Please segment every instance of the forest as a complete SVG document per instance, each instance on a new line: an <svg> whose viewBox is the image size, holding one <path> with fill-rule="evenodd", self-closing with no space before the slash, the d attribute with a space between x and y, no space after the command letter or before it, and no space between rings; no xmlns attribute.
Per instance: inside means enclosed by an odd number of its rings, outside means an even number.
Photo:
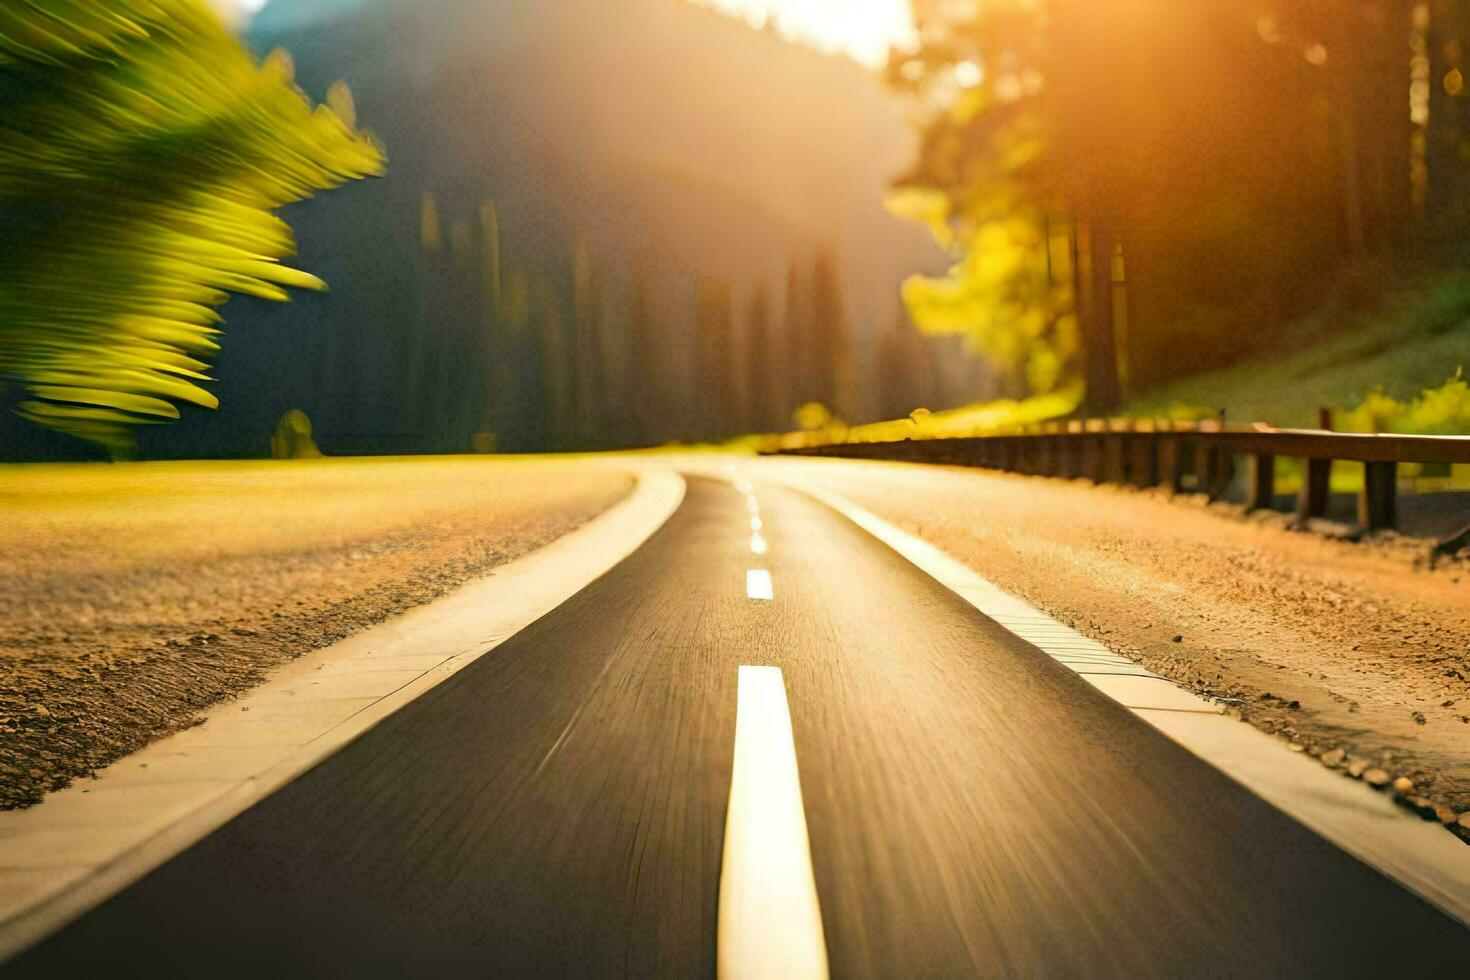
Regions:
<svg viewBox="0 0 1470 980"><path fill-rule="evenodd" d="M179 405L185 424L137 427L136 454L147 457L259 455L285 412L304 411L324 453L523 451L653 445L793 428L795 411L810 402L853 422L986 397L995 390L985 364L964 354L965 338L920 335L906 322L898 287L917 268L940 273L948 262L924 230L884 211L885 184L906 162L912 135L905 100L862 66L795 45L679 0L631 0L614 10L575 2L297 3L267 7L244 38L258 58L286 50L293 83L309 95L346 83L362 127L384 148L384 174L287 207L280 214L295 234L296 262L330 286L327 294L296 293L287 304L244 295L227 305L212 368L218 408ZM0 445L13 458L79 458L96 452L85 444L7 417L0 424Z"/></svg>
<svg viewBox="0 0 1470 980"><path fill-rule="evenodd" d="M929 107L917 160L895 183L893 209L929 226L961 258L945 276L912 278L904 289L909 308L923 330L968 335L1018 393L1050 391L1077 376L1086 380L1086 411L1105 414L1152 387L1274 349L1288 323L1324 308L1330 320L1373 305L1395 279L1463 264L1470 134L1464 131L1466 4L1447 0L1203 0L1181 4L1163 0L990 0L982 5L915 0L922 44L890 60L887 80Z"/></svg>
<svg viewBox="0 0 1470 980"><path fill-rule="evenodd" d="M1456 330L1470 311L1452 276L1463 267L1470 135L1463 131L1465 5L1447 0L1123 0L1101 5L1072 0L914 1L917 43L894 48L881 74L680 0L627 0L613 8L562 0L407 4L388 0L303 0L267 6L237 45L195 0L155 7L187 20L229 71L170 93L165 79L190 57L170 48L146 64L178 127L198 126L196 107L220 105L211 125L241 142L187 144L116 111L89 154L122 153L120 169L53 186L64 159L37 169L26 131L71 127L68 100L97 108L120 89L106 58L76 57L73 73L44 60L3 72L11 99L36 98L12 129L8 203L8 376L24 382L1 387L0 452L13 459L259 455L286 413L308 419L329 454L574 450L724 440L745 434L865 423L1000 399L1042 399L1030 414L1103 413L1190 399L1191 378L1277 352L1330 341L1415 277L1445 283L1418 333ZM139 293L125 278L126 251L173 221L208 223L228 258L202 276ZM45 324L58 320L133 331L151 353L88 389L94 371L74 358L55 363ZM220 192L259 214L182 217L161 183L140 195L155 230L138 233L120 202L148 182L138 175L174 151L170 165L201 202ZM165 355L122 307L174 302L186 284L191 307L183 344ZM32 307L35 296L61 297L79 269L113 263L111 306ZM295 121L259 140L245 95ZM51 207L103 229L81 250L79 230L50 222ZM1343 406L1363 415L1375 389L1358 383ZM1444 359L1431 384L1453 377L1460 362ZM257 166L234 173L244 152L260 154ZM307 172L281 161L316 153ZM216 321L225 292L244 293ZM342 144L328 153L311 126ZM165 235L140 254L178 246ZM306 122L312 92L328 95ZM126 377L154 371L141 390Z"/></svg>

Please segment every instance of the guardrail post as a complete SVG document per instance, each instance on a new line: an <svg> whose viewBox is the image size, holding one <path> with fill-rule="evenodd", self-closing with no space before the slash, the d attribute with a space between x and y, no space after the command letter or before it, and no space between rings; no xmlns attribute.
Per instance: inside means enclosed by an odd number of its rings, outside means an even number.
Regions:
<svg viewBox="0 0 1470 980"><path fill-rule="evenodd" d="M1122 484L1127 482L1127 461L1125 451L1125 434L1110 432L1101 436L1103 459L1103 480L1110 483Z"/></svg>
<svg viewBox="0 0 1470 980"><path fill-rule="evenodd" d="M1010 472L1015 472L1018 467L1018 447L1014 438L1008 435L1001 437L1001 469Z"/></svg>
<svg viewBox="0 0 1470 980"><path fill-rule="evenodd" d="M1059 438L1054 434L1050 433L1042 437L1042 465L1041 470L1044 476L1054 477L1059 475Z"/></svg>
<svg viewBox="0 0 1470 980"><path fill-rule="evenodd" d="M1059 463L1059 475L1065 478L1072 479L1078 475L1079 469L1078 447L1075 438L1068 436L1060 438L1058 447Z"/></svg>
<svg viewBox="0 0 1470 980"><path fill-rule="evenodd" d="M1329 499L1332 459L1326 459L1306 458L1296 517L1299 521L1326 516Z"/></svg>
<svg viewBox="0 0 1470 980"><path fill-rule="evenodd" d="M1023 456L1023 472L1029 475L1038 475L1041 471L1041 441L1035 434L1021 438L1024 447Z"/></svg>
<svg viewBox="0 0 1470 980"><path fill-rule="evenodd" d="M1179 492L1180 464L1180 448L1179 439L1174 435L1156 437L1158 441L1156 453L1156 472L1155 477L1156 485L1162 487L1170 494Z"/></svg>
<svg viewBox="0 0 1470 980"><path fill-rule="evenodd" d="M1208 494L1214 480L1214 472L1215 456L1211 449L1203 439L1192 439L1194 488L1195 492Z"/></svg>
<svg viewBox="0 0 1470 980"><path fill-rule="evenodd" d="M1358 517L1360 525L1369 531L1394 528L1396 521L1396 496L1397 464L1393 462L1365 462L1363 484L1358 503Z"/></svg>
<svg viewBox="0 0 1470 980"><path fill-rule="evenodd" d="M1274 506L1275 486L1275 456L1270 454L1254 454L1249 457L1249 493L1246 510L1270 509Z"/></svg>
<svg viewBox="0 0 1470 980"><path fill-rule="evenodd" d="M1095 432L1083 437L1085 442L1084 457L1084 477L1095 483L1103 483L1105 478L1104 473L1105 469L1103 437Z"/></svg>

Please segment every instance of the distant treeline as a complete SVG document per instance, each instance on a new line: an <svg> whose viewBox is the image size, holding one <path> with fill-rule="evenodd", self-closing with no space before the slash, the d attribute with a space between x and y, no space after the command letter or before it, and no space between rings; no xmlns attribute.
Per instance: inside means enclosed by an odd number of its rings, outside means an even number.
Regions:
<svg viewBox="0 0 1470 980"><path fill-rule="evenodd" d="M966 332L1022 387L1043 391L1085 375L1093 410L1110 411L1125 394L1273 346L1284 324L1314 310L1369 302L1392 273L1462 261L1470 208L1470 135L1466 89L1470 4L1459 0L995 0L967 5L915 0L924 47L891 60L889 81L923 100L929 111L919 160L899 184L895 207L928 224L964 257L949 276L910 282L909 306L929 330Z"/></svg>
<svg viewBox="0 0 1470 980"><path fill-rule="evenodd" d="M422 195L420 210L415 323L396 333L402 348L394 357L405 434L418 446L447 452L476 447L515 451L649 445L675 440L704 440L793 428L796 409L817 402L839 417L854 418L859 368L835 259L827 249L791 259L780 297L769 283L738 297L728 280L682 274L653 252L621 262L601 260L580 237L558 263L528 258L492 202L483 202L470 214L450 216L432 193ZM904 414L923 403L936 384L934 348L901 322L883 336L867 372L880 386L879 410ZM693 337L690 356L679 357L676 339Z"/></svg>

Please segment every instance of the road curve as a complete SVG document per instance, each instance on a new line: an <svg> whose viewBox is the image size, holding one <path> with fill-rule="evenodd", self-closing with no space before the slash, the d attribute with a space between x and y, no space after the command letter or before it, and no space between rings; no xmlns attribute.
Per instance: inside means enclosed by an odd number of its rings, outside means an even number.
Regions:
<svg viewBox="0 0 1470 980"><path fill-rule="evenodd" d="M711 975L715 969L721 862L736 723L736 676L741 665L779 666L784 680L827 956L834 976L1365 974L1383 970L1463 970L1470 932L1280 814L991 621L834 512L793 491L757 486L765 554L753 554L747 497L728 484L692 478L683 507L636 553L574 598L249 811L5 967L13 976L182 975ZM771 599L756 599L750 570L768 570Z"/></svg>

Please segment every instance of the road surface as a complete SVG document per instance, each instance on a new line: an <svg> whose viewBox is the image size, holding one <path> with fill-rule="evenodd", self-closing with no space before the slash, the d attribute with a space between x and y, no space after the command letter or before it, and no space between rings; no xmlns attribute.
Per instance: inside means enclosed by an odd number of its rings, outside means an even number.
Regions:
<svg viewBox="0 0 1470 980"><path fill-rule="evenodd" d="M691 478L684 505L638 552L572 599L297 780L8 965L15 976L156 975L710 975L716 970L721 874L737 732L737 681L742 665L779 667L787 701L822 939L833 976L1110 975L1316 975L1463 969L1470 932L1314 835L1189 754L824 506L792 491L757 485L753 499L730 484ZM766 838L756 833L749 858L762 862Z"/></svg>

